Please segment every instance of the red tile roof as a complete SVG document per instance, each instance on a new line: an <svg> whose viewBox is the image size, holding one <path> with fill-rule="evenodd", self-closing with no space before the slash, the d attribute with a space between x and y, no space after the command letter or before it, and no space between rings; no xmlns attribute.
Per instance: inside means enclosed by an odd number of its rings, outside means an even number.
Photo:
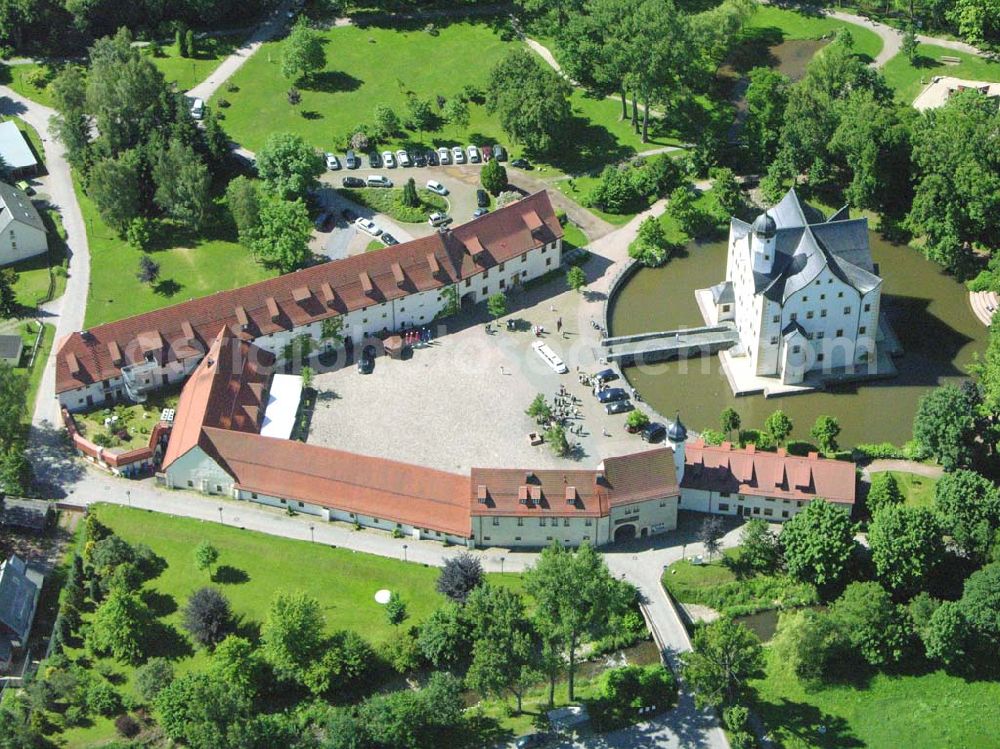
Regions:
<svg viewBox="0 0 1000 749"><path fill-rule="evenodd" d="M661 448L634 454L606 459L602 469L542 470L490 468L473 468L471 474L470 498L473 515L557 516L576 515L587 517L607 516L610 507L652 499L679 495L672 452L670 448Z"/></svg>
<svg viewBox="0 0 1000 749"><path fill-rule="evenodd" d="M468 496L469 477L436 470L299 442L209 427L201 430L201 446L227 470L242 490L346 511L465 537L472 535Z"/></svg>
<svg viewBox="0 0 1000 749"><path fill-rule="evenodd" d="M364 307L451 284L561 237L562 229L544 190L446 232L435 234L381 250L333 261L241 288L225 291L73 334L62 341L56 359L56 391L60 393L119 376L121 355L126 363L140 362L149 351L162 363L202 355L222 327L246 331L253 337L291 328ZM475 240L484 250L473 259L467 248ZM361 283L365 274L372 289L367 294ZM112 343L119 347L119 356L111 352ZM538 216L542 225L532 229ZM304 298L303 289L312 292Z"/></svg>
<svg viewBox="0 0 1000 749"><path fill-rule="evenodd" d="M172 432L163 461L164 469L199 443L203 427L213 427L253 433L259 432L261 418L265 410L267 389L274 362L273 355L251 344L235 338L228 329L222 327L207 354L190 376L182 391L176 410Z"/></svg>
<svg viewBox="0 0 1000 749"><path fill-rule="evenodd" d="M808 500L819 498L838 503L853 504L856 498L856 480L854 463L825 459L812 452L807 457L789 456L784 451L772 452L757 451L752 445L740 450L727 443L711 447L700 440L685 446L685 471L681 486L686 488L783 499Z"/></svg>

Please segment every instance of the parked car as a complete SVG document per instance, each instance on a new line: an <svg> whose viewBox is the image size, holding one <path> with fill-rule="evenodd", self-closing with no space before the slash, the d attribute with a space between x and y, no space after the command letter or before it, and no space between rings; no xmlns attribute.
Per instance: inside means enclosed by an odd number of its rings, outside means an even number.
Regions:
<svg viewBox="0 0 1000 749"><path fill-rule="evenodd" d="M476 192L476 204L481 208L490 208L490 196L481 186Z"/></svg>
<svg viewBox="0 0 1000 749"><path fill-rule="evenodd" d="M380 168L382 165L382 161L377 151L372 150L367 156L369 167L372 168Z"/></svg>
<svg viewBox="0 0 1000 749"><path fill-rule="evenodd" d="M452 148L452 154L453 160L455 164L464 164L466 160L464 152L460 146L456 146Z"/></svg>
<svg viewBox="0 0 1000 749"><path fill-rule="evenodd" d="M325 212L318 216L315 222L315 228L319 231L327 232L331 230L333 225L333 213Z"/></svg>
<svg viewBox="0 0 1000 749"><path fill-rule="evenodd" d="M383 175L368 175L366 182L369 187L380 187L389 188L393 187L393 182L388 178Z"/></svg>
<svg viewBox="0 0 1000 749"><path fill-rule="evenodd" d="M205 103L203 99L199 98L191 98L190 112L192 117L197 120L200 120L204 118L205 110Z"/></svg>
<svg viewBox="0 0 1000 749"><path fill-rule="evenodd" d="M411 158L414 166L419 167L423 167L427 166L427 155L422 151L416 151Z"/></svg>
<svg viewBox="0 0 1000 749"><path fill-rule="evenodd" d="M480 157L478 149L473 145L469 145L466 149L467 154L469 163L480 163Z"/></svg>
<svg viewBox="0 0 1000 749"><path fill-rule="evenodd" d="M532 168L531 164L527 160L522 158L519 158L511 161L511 165L517 168L527 170L531 170Z"/></svg>
<svg viewBox="0 0 1000 749"><path fill-rule="evenodd" d="M488 213L490 209L483 207L479 207L474 210L473 214L473 218L477 218L482 216Z"/></svg>
<svg viewBox="0 0 1000 749"><path fill-rule="evenodd" d="M411 166L411 161L408 153L404 149L400 149L396 151L395 157L400 167L407 167Z"/></svg>
<svg viewBox="0 0 1000 749"><path fill-rule="evenodd" d="M394 154L390 151L385 151L381 153L381 159L383 163L386 168L395 168L396 164L396 160Z"/></svg>
<svg viewBox="0 0 1000 749"><path fill-rule="evenodd" d="M491 147L487 145L480 148L481 156L484 163L489 161L493 156L493 152Z"/></svg>
<svg viewBox="0 0 1000 749"><path fill-rule="evenodd" d="M36 194L36 192L32 185L26 180L22 180L16 183L16 187L22 191L28 196L32 196Z"/></svg>
<svg viewBox="0 0 1000 749"><path fill-rule="evenodd" d="M357 216L350 208L345 208L341 211L341 215L344 220L349 223L352 223L356 220Z"/></svg>
<svg viewBox="0 0 1000 749"><path fill-rule="evenodd" d="M540 732L519 737L514 744L514 749L537 749L543 746L551 740L551 735L544 732Z"/></svg>
<svg viewBox="0 0 1000 749"><path fill-rule="evenodd" d="M451 222L453 220L449 216L440 212L434 212L429 215L428 221L429 225L436 227L445 225Z"/></svg>
<svg viewBox="0 0 1000 749"><path fill-rule="evenodd" d="M426 184L427 189L439 195L444 196L449 194L448 189L443 186L440 182L433 180L428 180Z"/></svg>
<svg viewBox="0 0 1000 749"><path fill-rule="evenodd" d="M507 153L505 149L500 145L493 145L493 157L498 161L503 162L507 160Z"/></svg>
<svg viewBox="0 0 1000 749"><path fill-rule="evenodd" d="M622 388L611 388L600 391L597 395L597 400L601 403L608 403L616 401L625 400L629 397L627 391Z"/></svg>
<svg viewBox="0 0 1000 749"><path fill-rule="evenodd" d="M614 401L605 405L605 410L608 415L612 415L625 413L634 409L633 404L628 400L624 400L620 401Z"/></svg>
<svg viewBox="0 0 1000 749"><path fill-rule="evenodd" d="M360 167L361 163L359 158L358 158L353 150L347 150L345 158L345 164L347 169L356 169Z"/></svg>
<svg viewBox="0 0 1000 749"><path fill-rule="evenodd" d="M594 376L595 380L602 383L617 380L619 376L613 369L608 368L598 372Z"/></svg>
<svg viewBox="0 0 1000 749"><path fill-rule="evenodd" d="M650 443L654 443L662 441L665 437L666 433L666 426L659 422L652 422L643 427L640 432L640 436L643 441Z"/></svg>
<svg viewBox="0 0 1000 749"><path fill-rule="evenodd" d="M374 237L379 236L382 232L372 220L362 217L358 217L354 223L357 228Z"/></svg>
<svg viewBox="0 0 1000 749"><path fill-rule="evenodd" d="M376 351L375 347L371 345L365 346L357 363L357 369L360 374L370 374L374 371Z"/></svg>
<svg viewBox="0 0 1000 749"><path fill-rule="evenodd" d="M429 150L426 155L427 162L429 166L439 166L439 158L438 153L433 150Z"/></svg>
<svg viewBox="0 0 1000 749"><path fill-rule="evenodd" d="M328 170L339 170L341 166L340 162L336 154L329 152L325 153L326 166Z"/></svg>
<svg viewBox="0 0 1000 749"><path fill-rule="evenodd" d="M397 245L399 242L394 236L386 232L383 232L380 238L383 243L387 246Z"/></svg>
<svg viewBox="0 0 1000 749"><path fill-rule="evenodd" d="M365 181L359 177L347 176L342 178L342 183L343 187L348 188L361 188L365 186Z"/></svg>
<svg viewBox="0 0 1000 749"><path fill-rule="evenodd" d="M562 360L547 344L542 341L537 341L532 344L532 347L540 357L544 361L558 374L564 374L568 372L568 368Z"/></svg>
<svg viewBox="0 0 1000 749"><path fill-rule="evenodd" d="M439 147L437 150L437 156L439 160L441 165L446 165L451 163L451 153L447 147Z"/></svg>

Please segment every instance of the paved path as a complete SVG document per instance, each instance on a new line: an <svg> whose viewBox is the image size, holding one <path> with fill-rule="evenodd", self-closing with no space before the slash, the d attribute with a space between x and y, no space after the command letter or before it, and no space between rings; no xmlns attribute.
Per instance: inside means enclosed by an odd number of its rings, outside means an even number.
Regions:
<svg viewBox="0 0 1000 749"><path fill-rule="evenodd" d="M873 473L891 471L909 473L931 478L941 478L944 469L938 465L930 465L914 461L898 459L881 459L873 461L863 468L862 474L867 478Z"/></svg>
<svg viewBox="0 0 1000 749"><path fill-rule="evenodd" d="M988 327L991 323L994 315L1000 304L1000 298L996 292L992 291L971 292L970 290L969 295L970 304L975 315L982 323Z"/></svg>
<svg viewBox="0 0 1000 749"><path fill-rule="evenodd" d="M39 318L56 327L55 338L57 342L64 336L83 328L89 286L90 266L89 247L83 219L73 186L70 170L62 145L58 143L49 128L50 119L56 111L21 96L7 87L0 86L0 113L17 115L37 130L42 140L45 163L48 174L44 179L52 206L59 213L66 232L70 258L65 292L61 297L42 306ZM54 398L55 386L55 357L51 354L45 363L32 420L34 425L46 422L58 423L58 408Z"/></svg>
<svg viewBox="0 0 1000 749"><path fill-rule="evenodd" d="M242 45L219 64L206 79L188 91L188 95L208 101L216 92L263 44L281 33L287 26L289 20L286 14L292 3L286 0L263 22L259 25Z"/></svg>

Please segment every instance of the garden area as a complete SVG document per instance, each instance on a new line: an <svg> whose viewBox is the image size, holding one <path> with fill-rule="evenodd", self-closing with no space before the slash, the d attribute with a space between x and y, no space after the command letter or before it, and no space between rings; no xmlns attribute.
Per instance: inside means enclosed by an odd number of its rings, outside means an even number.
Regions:
<svg viewBox="0 0 1000 749"><path fill-rule="evenodd" d="M426 221L430 213L437 211L448 213L449 203L447 199L424 188L417 188L418 205L414 206L406 205L403 201L403 187L383 188L367 188L340 189L336 191L349 200L366 207L378 213L384 213L393 219L402 223L422 223Z"/></svg>
<svg viewBox="0 0 1000 749"><path fill-rule="evenodd" d="M457 22L427 30L402 30L379 27L341 27L321 32L327 54L327 66L308 81L297 84L300 100L294 107L288 103L289 80L281 75L282 42L269 43L240 69L227 89L221 90L211 102L224 114L226 128L233 138L252 150L258 150L269 132L282 131L298 133L316 148L342 152L351 133L360 125L371 124L375 105L385 105L403 116L411 96L431 102L433 130L402 129L379 144L379 148L500 143L512 147L497 121L484 110L482 89L492 67L513 49L523 48L519 42L507 41L487 23ZM647 145L632 130L630 124L619 120L621 105L614 100L594 98L577 89L570 98L573 115L567 146L550 164L537 164L540 176L588 171L610 162L617 162L641 150L678 143L657 133ZM461 126L446 123L441 103L461 95L470 99L468 123ZM270 123L266 131L258 127L261 120ZM424 60L426 64L414 65L413 60ZM516 146L512 157L520 155Z"/></svg>
<svg viewBox="0 0 1000 749"><path fill-rule="evenodd" d="M951 49L928 44L919 44L913 62L903 53L894 56L885 66L883 72L887 82L896 92L898 97L903 103L911 104L935 76L945 76L981 82L1000 82L1000 62L986 59ZM943 61L943 57L956 58L961 62L955 64Z"/></svg>
<svg viewBox="0 0 1000 749"><path fill-rule="evenodd" d="M167 83L176 83L178 90L186 91L206 79L222 60L233 52L244 39L243 35L195 37L193 50L182 56L176 42L169 45L146 45L143 49L156 67L164 76Z"/></svg>
<svg viewBox="0 0 1000 749"><path fill-rule="evenodd" d="M147 446L153 428L159 421L163 409L176 408L179 396L177 391L155 391L150 393L145 403L128 405L123 403L110 408L106 408L84 413L74 414L74 419L80 434L101 447L114 448L113 452L124 452L134 449Z"/></svg>
<svg viewBox="0 0 1000 749"><path fill-rule="evenodd" d="M22 96L46 106L53 107L54 103L48 85L54 74L49 65L32 63L15 65L0 63L0 85L6 85Z"/></svg>

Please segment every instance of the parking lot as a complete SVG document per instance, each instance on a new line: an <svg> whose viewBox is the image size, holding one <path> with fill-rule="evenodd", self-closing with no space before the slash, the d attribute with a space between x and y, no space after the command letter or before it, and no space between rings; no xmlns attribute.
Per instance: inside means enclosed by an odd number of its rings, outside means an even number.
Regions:
<svg viewBox="0 0 1000 749"><path fill-rule="evenodd" d="M625 415L609 416L578 377L578 372L592 373L604 367L598 362L597 334L589 322L599 305L574 292L565 292L561 278L511 298L512 311L490 335L485 332L486 313L481 310L449 323L449 331L438 331L430 346L415 350L412 359L400 361L378 356L373 374L361 375L353 365L317 375L314 385L320 392L308 439L311 443L459 472L468 471L472 466L539 467L593 466L609 455L620 455L642 449L646 444L624 429ZM569 442L578 446L570 458L555 457L547 444L530 446L527 434L540 428L524 411L539 392L551 402L562 385L578 402L579 416L570 420ZM531 346L541 339L567 364L568 373L556 374ZM506 330L505 319L519 320L519 331ZM547 332L540 338L533 334L532 326L543 326ZM562 317L565 336L556 333L556 320Z"/></svg>
<svg viewBox="0 0 1000 749"><path fill-rule="evenodd" d="M423 188L429 179L439 182L450 192L446 197L449 205L448 214L456 224L469 222L478 206L476 192L480 188L479 173L483 163L439 166L379 168L372 169L367 166L367 159L363 159L361 168L350 170L344 168L343 154L339 154L340 170L328 170L320 177L321 187L319 198L325 210L333 213L336 221L329 231L314 230L310 246L313 252L334 260L365 252L373 237L357 229L342 217L342 211L347 208L356 215L373 220L377 226L402 242L433 233L437 229L426 223L403 223L347 199L336 191L342 189L343 177L356 177L364 179L373 174L387 176L398 188L412 176L418 187ZM507 163L506 167L512 175L516 170Z"/></svg>

